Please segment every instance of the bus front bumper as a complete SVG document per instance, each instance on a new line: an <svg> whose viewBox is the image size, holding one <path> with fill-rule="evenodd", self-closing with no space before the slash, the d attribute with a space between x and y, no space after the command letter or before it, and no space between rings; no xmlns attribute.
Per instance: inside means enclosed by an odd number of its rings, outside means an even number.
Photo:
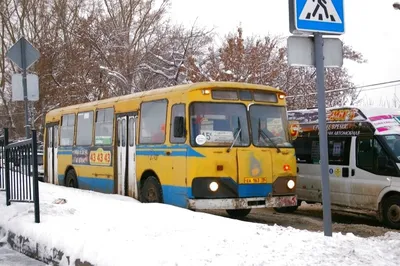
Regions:
<svg viewBox="0 0 400 266"><path fill-rule="evenodd" d="M259 208L288 207L293 206L297 206L297 199L296 195L292 195L288 196L272 196L265 198L261 197L253 198L237 198L215 199L189 199L189 209L196 210L219 209L242 209Z"/></svg>

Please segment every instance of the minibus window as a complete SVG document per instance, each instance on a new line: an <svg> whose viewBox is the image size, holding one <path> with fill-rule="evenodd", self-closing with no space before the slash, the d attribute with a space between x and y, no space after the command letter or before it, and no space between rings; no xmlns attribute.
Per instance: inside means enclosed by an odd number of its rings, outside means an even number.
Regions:
<svg viewBox="0 0 400 266"><path fill-rule="evenodd" d="M356 163L357 167L367 171L378 175L393 176L397 176L398 174L395 165L388 154L375 137L372 136L368 137L357 137L357 157ZM389 148L393 149L395 144L394 143L390 144L388 143Z"/></svg>

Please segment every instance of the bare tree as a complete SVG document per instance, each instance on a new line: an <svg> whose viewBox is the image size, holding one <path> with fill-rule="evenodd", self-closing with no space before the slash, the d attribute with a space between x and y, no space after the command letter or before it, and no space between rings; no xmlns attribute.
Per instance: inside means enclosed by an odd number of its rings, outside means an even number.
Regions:
<svg viewBox="0 0 400 266"><path fill-rule="evenodd" d="M161 28L157 35L159 39L152 45L148 45L144 62L140 66L141 81L140 86L143 90L147 90L161 87L170 86L187 82L187 74L185 66L188 59L193 56L202 56L206 51L203 49L212 42L212 31L197 27L194 23L191 29L186 30L183 26L168 26Z"/></svg>
<svg viewBox="0 0 400 266"><path fill-rule="evenodd" d="M2 57L0 65L1 104L0 108L4 110L5 117L0 117L0 121L5 121L5 125L16 128L19 133L23 133L23 105L11 102L11 82L10 77L12 73L20 71L8 60L4 59L4 52L23 35L41 52L40 60L29 70L40 77L40 100L34 103L32 122L39 128L43 127L45 113L56 107L100 99L129 93L137 89L136 82L140 81L140 70L139 65L145 60L148 53L146 44L158 39L156 32L161 25L169 22L165 18L165 12L169 4L169 0L67 0L26 0L22 1L12 0L5 0L0 3L1 48ZM122 84L112 73L118 73L126 80L126 84Z"/></svg>
<svg viewBox="0 0 400 266"><path fill-rule="evenodd" d="M213 80L218 81L231 81L246 82L260 84L264 84L280 88L288 94L288 101L289 108L293 109L312 107L316 106L315 70L313 68L299 67L291 67L287 65L286 48L282 43L283 39L276 36L269 36L262 38L251 37L244 40L242 28L238 28L237 33L228 35L222 47L218 49L211 49L207 57L198 59L194 57L189 60L190 64L186 64L188 75L188 79L193 82ZM335 69L326 69L326 77L325 88L328 93L326 102L327 106L341 105L356 98L357 94L346 68L337 68ZM360 53L356 52L350 46L344 46L344 58L361 63L365 61Z"/></svg>

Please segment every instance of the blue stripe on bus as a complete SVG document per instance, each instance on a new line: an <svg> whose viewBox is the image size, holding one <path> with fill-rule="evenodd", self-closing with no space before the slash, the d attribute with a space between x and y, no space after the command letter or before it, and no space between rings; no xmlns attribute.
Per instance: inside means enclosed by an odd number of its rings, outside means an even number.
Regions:
<svg viewBox="0 0 400 266"><path fill-rule="evenodd" d="M183 187L168 185L162 185L164 203L184 208L188 208L188 204L187 199L192 197L191 196L191 188L189 187Z"/></svg>
<svg viewBox="0 0 400 266"><path fill-rule="evenodd" d="M96 178L84 177L78 176L78 184L80 189L92 190L94 191L111 194L114 193L114 180L110 179ZM64 186L65 182L65 178L64 175L58 175L59 184Z"/></svg>
<svg viewBox="0 0 400 266"><path fill-rule="evenodd" d="M240 197L265 197L270 193L272 192L272 184L239 184L238 188L238 192Z"/></svg>
<svg viewBox="0 0 400 266"><path fill-rule="evenodd" d="M161 156L165 155L165 150L171 150L171 154L168 156L173 156L180 157L184 156L191 157L205 157L204 155L198 152L188 145L186 144L176 144L171 146L165 145L137 145L137 155L149 156L150 155L161 155Z"/></svg>
<svg viewBox="0 0 400 266"><path fill-rule="evenodd" d="M163 191L164 203L169 204L180 207L187 208L188 206L187 200L194 198L191 193L191 187L182 187L167 185L162 185ZM266 197L272 190L272 184L239 184L238 187L239 197L241 198L262 197Z"/></svg>
<svg viewBox="0 0 400 266"><path fill-rule="evenodd" d="M104 193L113 194L114 192L114 180L112 179L94 178L82 177L78 177L78 182L80 190L81 189L91 190Z"/></svg>
<svg viewBox="0 0 400 266"><path fill-rule="evenodd" d="M59 155L71 155L72 153L72 151L70 150L64 150L60 151L60 150L56 153Z"/></svg>
<svg viewBox="0 0 400 266"><path fill-rule="evenodd" d="M137 150L136 153L137 156L152 156L150 155L158 156L162 156L166 155L166 151L155 151L147 150L145 151L141 150ZM171 151L170 155L168 156L177 157L185 157L187 156L187 152L185 151Z"/></svg>
<svg viewBox="0 0 400 266"><path fill-rule="evenodd" d="M184 208L188 207L187 199L193 199L191 187L185 187L169 185L162 185L164 203ZM110 194L114 193L114 180L110 179L95 178L85 177L78 177L79 188L89 190ZM266 197L272 190L272 184L239 184L238 186L239 198L256 197ZM59 184L64 184L64 175L58 175Z"/></svg>
<svg viewBox="0 0 400 266"><path fill-rule="evenodd" d="M205 156L195 150L187 144L179 144L175 145L170 145L172 146L164 145L137 145L137 150L136 152L137 156L148 156L153 155L162 156L166 156L166 150L171 150L171 154L168 156L177 157L193 157L204 158ZM58 151L58 155L71 155L72 151L70 148L64 149L60 147Z"/></svg>
<svg viewBox="0 0 400 266"><path fill-rule="evenodd" d="M58 178L58 183L61 185L65 185L65 177L62 173L61 176L59 173Z"/></svg>

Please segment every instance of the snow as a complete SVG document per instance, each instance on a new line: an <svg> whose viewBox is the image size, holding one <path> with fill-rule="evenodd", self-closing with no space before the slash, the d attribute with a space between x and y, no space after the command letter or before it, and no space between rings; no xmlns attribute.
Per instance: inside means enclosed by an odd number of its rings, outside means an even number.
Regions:
<svg viewBox="0 0 400 266"><path fill-rule="evenodd" d="M161 204L143 204L133 199L116 195L109 195L40 183L40 192L41 224L34 224L33 204L14 203L10 206L5 207L5 192L0 192L0 227L32 239L46 246L54 247L67 253L73 261L76 257L98 265L282 265L397 265L400 257L400 233L388 233L381 237L362 238L349 234L345 235L336 233L331 238L325 237L322 232L313 232L282 227L277 225L272 226L235 220ZM65 204L56 204L59 198L67 200ZM62 261L62 265L66 265L66 261Z"/></svg>

